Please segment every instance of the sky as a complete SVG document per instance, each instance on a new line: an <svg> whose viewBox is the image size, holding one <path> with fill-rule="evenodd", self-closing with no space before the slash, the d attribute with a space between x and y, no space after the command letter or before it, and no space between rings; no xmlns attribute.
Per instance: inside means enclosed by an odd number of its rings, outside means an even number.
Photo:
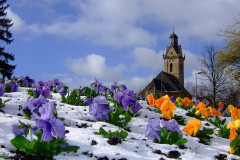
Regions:
<svg viewBox="0 0 240 160"><path fill-rule="evenodd" d="M185 62L185 83L190 82L194 83L194 73L202 67L198 59L201 58L204 47L210 44L213 44L221 48L224 44L223 38L219 36L220 30L224 29L228 26L234 24L235 20L240 14L239 8L240 4L239 0L173 0L169 1L165 0L37 0L8 0L9 8L6 13L12 20L14 24L10 29L13 34L14 40L11 44L5 47L7 51L15 55L15 61L12 63L17 65L13 76L29 76L37 80L58 79L71 88L77 88L88 85L95 78L107 86L115 82L126 84L128 88L138 91L142 89L156 76L163 70L163 60L162 55L170 43L169 38L173 31L179 37L178 41L181 46L186 57Z"/></svg>

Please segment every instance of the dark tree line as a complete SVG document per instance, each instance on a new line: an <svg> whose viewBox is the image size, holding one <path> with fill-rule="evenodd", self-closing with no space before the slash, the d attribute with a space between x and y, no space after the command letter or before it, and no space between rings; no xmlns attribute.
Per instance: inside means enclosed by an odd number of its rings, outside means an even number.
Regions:
<svg viewBox="0 0 240 160"><path fill-rule="evenodd" d="M0 0L0 73L2 76L2 78L8 78L10 79L16 66L9 63L10 61L14 61L15 59L13 54L9 53L8 54L6 50L5 52L5 45L7 45L13 42L12 34L9 30L9 28L14 24L10 22L13 21L9 18L7 18L7 13L6 11L9 6L8 4L5 4L7 0Z"/></svg>

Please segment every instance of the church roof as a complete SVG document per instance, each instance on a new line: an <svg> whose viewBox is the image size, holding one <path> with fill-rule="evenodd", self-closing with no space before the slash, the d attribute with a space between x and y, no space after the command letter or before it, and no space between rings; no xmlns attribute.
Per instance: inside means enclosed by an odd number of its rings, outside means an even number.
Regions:
<svg viewBox="0 0 240 160"><path fill-rule="evenodd" d="M169 38L178 38L178 36L173 32L170 36Z"/></svg>
<svg viewBox="0 0 240 160"><path fill-rule="evenodd" d="M145 89L148 90L156 90L158 91L167 93L168 92L181 92L188 93L188 92L179 82L176 77L168 73L162 71L149 83Z"/></svg>

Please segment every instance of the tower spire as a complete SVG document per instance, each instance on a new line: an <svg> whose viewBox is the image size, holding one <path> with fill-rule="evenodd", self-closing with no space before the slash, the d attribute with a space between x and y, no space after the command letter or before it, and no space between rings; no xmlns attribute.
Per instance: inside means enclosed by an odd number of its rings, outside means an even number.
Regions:
<svg viewBox="0 0 240 160"><path fill-rule="evenodd" d="M174 24L173 26L173 34L174 32Z"/></svg>

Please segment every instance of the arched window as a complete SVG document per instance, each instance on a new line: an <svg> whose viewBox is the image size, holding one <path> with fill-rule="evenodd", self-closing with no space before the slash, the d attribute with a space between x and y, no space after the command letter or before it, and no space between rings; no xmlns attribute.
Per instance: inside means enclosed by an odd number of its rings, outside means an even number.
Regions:
<svg viewBox="0 0 240 160"><path fill-rule="evenodd" d="M171 62L170 67L170 73L174 72L173 71L173 64Z"/></svg>

